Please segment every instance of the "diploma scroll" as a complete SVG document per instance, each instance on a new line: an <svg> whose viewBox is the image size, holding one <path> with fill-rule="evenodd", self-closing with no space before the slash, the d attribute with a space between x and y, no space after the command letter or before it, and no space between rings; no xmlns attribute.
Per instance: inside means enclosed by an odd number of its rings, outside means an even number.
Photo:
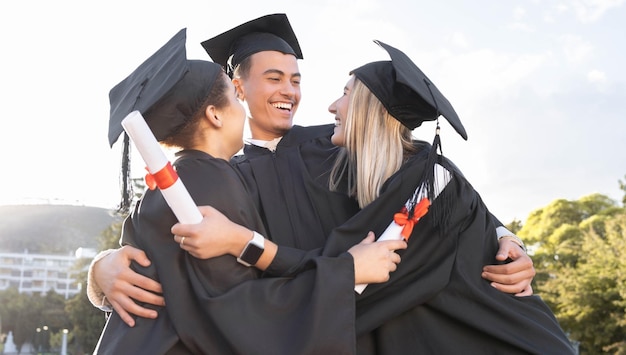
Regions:
<svg viewBox="0 0 626 355"><path fill-rule="evenodd" d="M156 179L157 185L166 201L174 213L180 223L189 224L194 224L198 223L202 220L202 216L197 207L183 183L171 166L160 145L139 111L133 111L127 115L121 123L124 129L131 139L137 148L145 163L150 174L154 176L161 176L166 178Z"/></svg>
<svg viewBox="0 0 626 355"><path fill-rule="evenodd" d="M385 230L376 241L395 240L400 240L404 238L401 234L404 226L397 224L393 219ZM442 166L438 164L435 164L435 175L437 181L441 181L444 183L435 185L435 189L434 198L436 198L449 182L451 178L451 173ZM354 289L359 295L363 292L367 286L367 284L357 284ZM420 191L421 189L421 185L415 193L425 195L425 193Z"/></svg>

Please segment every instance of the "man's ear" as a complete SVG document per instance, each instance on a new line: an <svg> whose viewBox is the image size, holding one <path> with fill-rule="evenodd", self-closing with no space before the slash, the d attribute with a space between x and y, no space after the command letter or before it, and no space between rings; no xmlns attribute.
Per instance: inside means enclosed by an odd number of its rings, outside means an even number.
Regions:
<svg viewBox="0 0 626 355"><path fill-rule="evenodd" d="M214 127L218 128L222 127L223 123L223 122L218 115L219 112L218 112L217 108L213 105L208 105L205 111L205 117L209 123L210 124Z"/></svg>

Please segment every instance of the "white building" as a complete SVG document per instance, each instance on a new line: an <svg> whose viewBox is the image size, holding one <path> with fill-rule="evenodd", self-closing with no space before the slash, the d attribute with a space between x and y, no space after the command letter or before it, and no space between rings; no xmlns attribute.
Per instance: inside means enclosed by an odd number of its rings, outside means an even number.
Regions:
<svg viewBox="0 0 626 355"><path fill-rule="evenodd" d="M77 282L74 276L74 270L76 261L81 258L93 258L96 250L79 248L74 255L63 255L33 254L26 251L22 253L10 253L0 252L0 290L5 290L11 287L18 289L19 293L39 294L43 295L50 290L52 290L68 299L80 292L81 284Z"/></svg>

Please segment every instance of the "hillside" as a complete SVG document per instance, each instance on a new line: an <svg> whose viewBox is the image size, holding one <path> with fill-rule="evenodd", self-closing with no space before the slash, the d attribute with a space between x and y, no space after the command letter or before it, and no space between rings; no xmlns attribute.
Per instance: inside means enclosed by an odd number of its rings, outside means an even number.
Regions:
<svg viewBox="0 0 626 355"><path fill-rule="evenodd" d="M6 252L22 252L26 249L33 253L57 253L64 254L75 251L78 247L98 248L98 236L113 223L120 219L112 214L110 210L102 208L82 206L60 205L11 205L7 206L0 206L0 250Z"/></svg>

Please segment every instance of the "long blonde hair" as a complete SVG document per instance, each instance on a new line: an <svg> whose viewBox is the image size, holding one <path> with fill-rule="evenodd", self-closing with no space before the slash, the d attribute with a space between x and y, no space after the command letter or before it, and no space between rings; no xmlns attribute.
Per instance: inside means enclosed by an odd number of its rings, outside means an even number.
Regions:
<svg viewBox="0 0 626 355"><path fill-rule="evenodd" d="M357 199L360 207L365 207L379 196L381 187L387 179L397 171L410 155L416 151L412 143L412 135L410 130L389 114L377 97L356 77L351 91L347 116L344 123L345 145L341 150L331 172L330 186L331 190L336 190L339 186L342 179L347 177L348 192Z"/></svg>

